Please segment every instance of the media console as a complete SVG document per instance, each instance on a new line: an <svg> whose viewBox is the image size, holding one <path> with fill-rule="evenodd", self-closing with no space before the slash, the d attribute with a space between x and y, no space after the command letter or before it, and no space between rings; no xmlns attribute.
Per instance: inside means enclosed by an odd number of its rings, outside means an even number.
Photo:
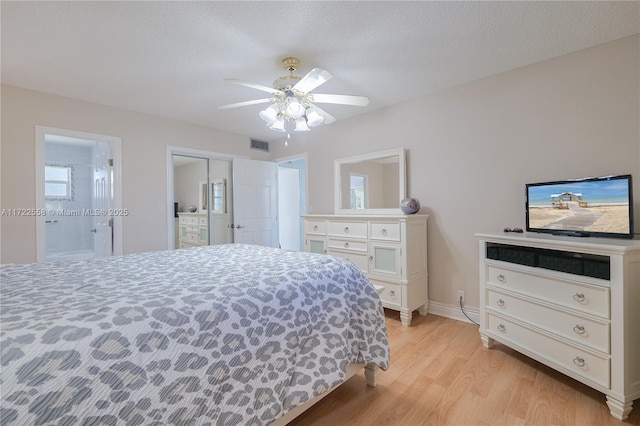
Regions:
<svg viewBox="0 0 640 426"><path fill-rule="evenodd" d="M517 236L500 233L476 234L479 242L480 262L480 334L484 346L490 349L496 340L605 394L611 415L622 420L627 418L632 409L634 399L640 398L640 286L640 240L590 239L527 233Z"/></svg>

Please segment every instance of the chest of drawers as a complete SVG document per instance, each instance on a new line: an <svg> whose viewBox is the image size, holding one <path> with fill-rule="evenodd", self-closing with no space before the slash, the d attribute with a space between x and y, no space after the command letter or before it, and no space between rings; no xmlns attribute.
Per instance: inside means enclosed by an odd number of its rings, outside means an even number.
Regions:
<svg viewBox="0 0 640 426"><path fill-rule="evenodd" d="M417 214L414 215L303 215L304 243L305 251L328 254L345 258L361 269L373 284L381 287L380 296L384 307L399 311L403 326L409 326L415 309L422 315L426 315L428 307L427 264L427 214Z"/></svg>
<svg viewBox="0 0 640 426"><path fill-rule="evenodd" d="M211 214L211 233L207 224L208 217L206 213L184 213L180 212L178 222L178 248L186 248L196 246L209 245L209 233L211 239L210 244L225 244L230 241L228 223L228 215L217 213Z"/></svg>
<svg viewBox="0 0 640 426"><path fill-rule="evenodd" d="M207 245L208 243L208 238L207 215L198 213L179 213L179 248L184 248L196 246Z"/></svg>
<svg viewBox="0 0 640 426"><path fill-rule="evenodd" d="M612 416L622 420L628 417L635 399L640 398L640 257L640 241L595 239L587 241L578 238L534 235L510 236L499 234L477 234L480 253L480 335L485 347L490 348L497 341L521 352L567 375L604 393Z"/></svg>

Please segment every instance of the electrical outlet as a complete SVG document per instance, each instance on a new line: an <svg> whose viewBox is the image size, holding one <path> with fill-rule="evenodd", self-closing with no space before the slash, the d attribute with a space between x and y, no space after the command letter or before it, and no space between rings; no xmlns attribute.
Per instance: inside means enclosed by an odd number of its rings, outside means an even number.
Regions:
<svg viewBox="0 0 640 426"><path fill-rule="evenodd" d="M459 291L461 290L457 291L457 298L458 302L464 302L464 291Z"/></svg>

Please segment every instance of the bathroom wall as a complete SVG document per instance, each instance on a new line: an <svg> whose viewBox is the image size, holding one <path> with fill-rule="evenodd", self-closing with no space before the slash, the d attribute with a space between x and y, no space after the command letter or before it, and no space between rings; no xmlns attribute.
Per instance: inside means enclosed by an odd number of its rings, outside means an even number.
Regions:
<svg viewBox="0 0 640 426"><path fill-rule="evenodd" d="M47 212L54 211L55 215L46 215L46 247L47 255L54 253L83 250L84 251L94 251L94 234L90 231L93 227L93 217L82 212L92 208L93 190L93 147L86 144L75 144L46 141L45 150L45 164L50 165L72 166L71 200L45 199L45 208Z"/></svg>

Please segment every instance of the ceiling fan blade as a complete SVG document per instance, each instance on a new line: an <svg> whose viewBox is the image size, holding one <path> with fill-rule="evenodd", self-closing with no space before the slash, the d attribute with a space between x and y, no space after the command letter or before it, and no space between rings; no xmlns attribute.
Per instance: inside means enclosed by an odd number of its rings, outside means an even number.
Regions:
<svg viewBox="0 0 640 426"><path fill-rule="evenodd" d="M345 95L329 94L312 94L313 102L322 103L327 103L348 105L359 106L367 106L369 103L369 98L362 96Z"/></svg>
<svg viewBox="0 0 640 426"><path fill-rule="evenodd" d="M307 93L329 80L333 75L329 72L320 68L314 68L308 73L297 83L292 88L304 93Z"/></svg>
<svg viewBox="0 0 640 426"><path fill-rule="evenodd" d="M270 102L272 100L267 98L268 99L262 99L247 101L230 104L219 106L218 109L228 109L245 106L264 103Z"/></svg>
<svg viewBox="0 0 640 426"><path fill-rule="evenodd" d="M323 123L326 124L330 124L336 121L336 118L322 109L315 105L311 105L316 111L320 115L325 118L324 119Z"/></svg>
<svg viewBox="0 0 640 426"><path fill-rule="evenodd" d="M266 92L271 94L282 93L280 90L270 87L258 84L247 82L242 81L232 78L228 78L224 80L227 81L231 83L240 85L252 88Z"/></svg>

